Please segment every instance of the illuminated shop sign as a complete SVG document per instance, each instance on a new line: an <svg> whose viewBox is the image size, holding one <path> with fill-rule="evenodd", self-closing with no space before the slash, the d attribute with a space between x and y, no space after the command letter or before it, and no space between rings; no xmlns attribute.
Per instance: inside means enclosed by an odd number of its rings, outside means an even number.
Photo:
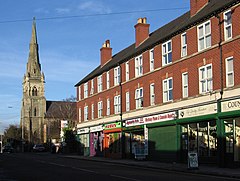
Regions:
<svg viewBox="0 0 240 181"><path fill-rule="evenodd" d="M115 123L105 124L104 126L104 130L114 129L119 128L121 128L121 122L117 122Z"/></svg>
<svg viewBox="0 0 240 181"><path fill-rule="evenodd" d="M210 104L201 106L195 107L184 109L179 110L179 114L178 117L179 119L193 117L205 115L217 113L217 105L215 102L214 104Z"/></svg>
<svg viewBox="0 0 240 181"><path fill-rule="evenodd" d="M170 113L166 113L154 115L146 117L139 118L128 120L125 121L126 128L127 127L140 125L147 124L161 122L165 121L174 120L176 117L176 113L174 112L168 112Z"/></svg>
<svg viewBox="0 0 240 181"><path fill-rule="evenodd" d="M221 106L222 112L233 111L240 110L240 99L236 99L234 100L226 101L221 103Z"/></svg>

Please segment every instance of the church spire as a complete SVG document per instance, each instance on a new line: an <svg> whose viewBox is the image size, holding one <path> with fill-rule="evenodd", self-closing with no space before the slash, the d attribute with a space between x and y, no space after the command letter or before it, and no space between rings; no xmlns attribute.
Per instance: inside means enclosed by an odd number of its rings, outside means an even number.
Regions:
<svg viewBox="0 0 240 181"><path fill-rule="evenodd" d="M33 20L32 29L32 34L29 49L29 56L27 66L27 76L31 77L36 76L41 76L41 66L39 62L39 58L38 47L37 39L36 26L36 21L34 16Z"/></svg>

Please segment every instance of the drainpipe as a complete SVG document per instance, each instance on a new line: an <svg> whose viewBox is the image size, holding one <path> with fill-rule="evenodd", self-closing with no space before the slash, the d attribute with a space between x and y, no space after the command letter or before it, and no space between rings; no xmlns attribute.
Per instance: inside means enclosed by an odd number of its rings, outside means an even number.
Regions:
<svg viewBox="0 0 240 181"><path fill-rule="evenodd" d="M218 146L217 151L218 163L219 167L224 167L225 165L225 136L224 134L225 130L224 125L224 121L222 120L218 117L217 122L217 134ZM216 18L218 18L219 34L219 42L218 44L220 56L220 87L220 97L217 101L217 113L220 113L221 111L221 102L223 98L223 64L222 47L222 31L221 26L224 21L222 20L219 14L218 15L217 13Z"/></svg>
<svg viewBox="0 0 240 181"><path fill-rule="evenodd" d="M123 113L122 108L122 104L123 106L122 101L122 71L121 64L118 64L120 71L120 78L119 82L120 92L120 114L121 130L121 152L122 150L121 155L123 159L125 156L125 145L124 147L125 137L123 131L123 126L122 111Z"/></svg>

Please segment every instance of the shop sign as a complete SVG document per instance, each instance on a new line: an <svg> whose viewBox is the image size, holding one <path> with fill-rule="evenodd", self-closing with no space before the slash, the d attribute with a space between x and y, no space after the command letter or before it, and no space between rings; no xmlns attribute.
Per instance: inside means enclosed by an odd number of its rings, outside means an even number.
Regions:
<svg viewBox="0 0 240 181"><path fill-rule="evenodd" d="M217 113L217 105L215 102L214 104L210 104L196 107L190 108L179 110L179 114L178 117L179 119L193 117L205 115Z"/></svg>
<svg viewBox="0 0 240 181"><path fill-rule="evenodd" d="M159 114L155 115L146 117L139 118L128 120L125 121L125 126L127 127L140 125L154 123L166 121L173 120L176 118L176 113L174 112L171 112L167 113Z"/></svg>
<svg viewBox="0 0 240 181"><path fill-rule="evenodd" d="M119 128L121 128L121 122L117 122L115 123L105 124L104 126L104 130L109 130Z"/></svg>
<svg viewBox="0 0 240 181"><path fill-rule="evenodd" d="M236 99L234 100L226 101L221 103L221 108L223 113L224 112L233 111L240 110L240 99Z"/></svg>
<svg viewBox="0 0 240 181"><path fill-rule="evenodd" d="M89 133L89 128L81 128L77 129L77 134L84 134Z"/></svg>
<svg viewBox="0 0 240 181"><path fill-rule="evenodd" d="M95 132L102 131L103 130L103 126L101 125L97 125L99 126L90 127L90 132Z"/></svg>

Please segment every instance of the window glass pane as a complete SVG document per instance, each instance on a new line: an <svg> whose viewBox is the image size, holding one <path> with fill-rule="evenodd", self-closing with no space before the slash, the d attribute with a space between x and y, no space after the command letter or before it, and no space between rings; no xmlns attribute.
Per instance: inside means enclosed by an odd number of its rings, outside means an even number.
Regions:
<svg viewBox="0 0 240 181"><path fill-rule="evenodd" d="M210 35L206 37L206 47L210 47L211 45L211 35Z"/></svg>
<svg viewBox="0 0 240 181"><path fill-rule="evenodd" d="M204 38L200 38L202 39L199 39L199 47L200 45L199 49L201 50L204 49Z"/></svg>
<svg viewBox="0 0 240 181"><path fill-rule="evenodd" d="M169 90L169 100L173 100L173 91L171 90Z"/></svg>
<svg viewBox="0 0 240 181"><path fill-rule="evenodd" d="M227 68L228 72L232 72L233 70L233 59L228 59L227 64Z"/></svg>
<svg viewBox="0 0 240 181"><path fill-rule="evenodd" d="M168 63L172 62L172 53L171 51L168 55Z"/></svg>
<svg viewBox="0 0 240 181"><path fill-rule="evenodd" d="M168 52L172 51L171 50L171 42L172 41L168 42Z"/></svg>
<svg viewBox="0 0 240 181"><path fill-rule="evenodd" d="M199 37L202 37L203 35L203 26L199 27Z"/></svg>
<svg viewBox="0 0 240 181"><path fill-rule="evenodd" d="M206 35L210 33L210 23L206 23L205 28L205 33Z"/></svg>
<svg viewBox="0 0 240 181"><path fill-rule="evenodd" d="M207 68L207 78L212 78L212 68L213 67L209 66Z"/></svg>

